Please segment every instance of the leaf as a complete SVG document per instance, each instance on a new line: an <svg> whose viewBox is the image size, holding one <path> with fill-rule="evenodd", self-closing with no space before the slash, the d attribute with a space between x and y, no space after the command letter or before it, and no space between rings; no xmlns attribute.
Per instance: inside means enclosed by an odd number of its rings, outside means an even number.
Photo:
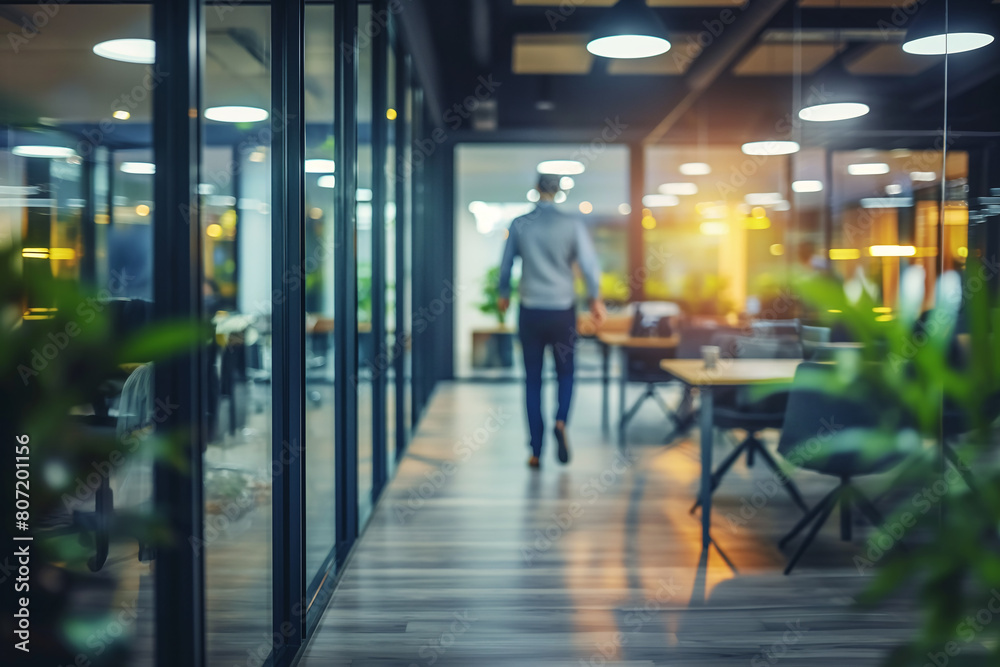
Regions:
<svg viewBox="0 0 1000 667"><path fill-rule="evenodd" d="M177 321L172 323L156 324L145 328L129 339L119 352L118 356L120 363L146 362L161 360L187 352L211 339L214 332L207 322Z"/></svg>

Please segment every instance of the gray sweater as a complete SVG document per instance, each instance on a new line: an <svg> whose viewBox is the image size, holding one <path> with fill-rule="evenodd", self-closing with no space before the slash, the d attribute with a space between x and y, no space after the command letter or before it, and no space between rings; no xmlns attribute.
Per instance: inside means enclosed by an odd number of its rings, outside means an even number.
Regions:
<svg viewBox="0 0 1000 667"><path fill-rule="evenodd" d="M588 298L598 297L600 270L595 249L583 222L576 216L559 211L551 202L540 202L533 211L514 220L510 226L501 264L499 290L502 297L509 297L511 271L515 255L522 257L522 270L519 288L521 304L529 308L560 310L573 307L575 299L573 263L577 263L585 280Z"/></svg>

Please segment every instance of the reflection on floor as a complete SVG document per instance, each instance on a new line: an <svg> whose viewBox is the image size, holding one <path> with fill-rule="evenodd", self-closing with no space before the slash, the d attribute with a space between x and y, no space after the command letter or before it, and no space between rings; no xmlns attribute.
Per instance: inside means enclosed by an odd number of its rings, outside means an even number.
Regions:
<svg viewBox="0 0 1000 667"><path fill-rule="evenodd" d="M271 545L272 480L281 468L272 462L269 405L266 395L259 412L249 409L242 426L231 431L223 425L222 435L207 447L205 458L205 561L206 653L209 665L247 664L248 656L266 657L271 649L272 550ZM317 394L307 405L306 428L308 455L306 470L306 579L310 582L325 563L335 539L334 385L318 383L308 385ZM372 451L370 436L358 440L359 504L371 505ZM359 391L368 390L369 400L359 401L358 422L371 423L370 384L359 383Z"/></svg>
<svg viewBox="0 0 1000 667"><path fill-rule="evenodd" d="M259 649L268 650L271 619L271 471L269 413L248 413L245 425L230 433L225 428L222 435L207 447L204 459L205 497L204 530L206 653L210 665L246 661L248 648L254 655Z"/></svg>
<svg viewBox="0 0 1000 667"><path fill-rule="evenodd" d="M734 573L715 551L700 569L700 521L687 513L697 487L697 441L686 440L666 448L662 443L666 427L654 405L641 412L630 432L631 454L623 458L600 431L599 384L579 385L571 428L575 455L569 467L558 466L549 442L541 471L528 470L520 387L508 383L440 385L395 480L386 491L302 660L301 666L524 665L814 665L876 665L888 649L908 637L914 622L909 606L859 610L854 598L872 579L858 574L851 559L868 536L860 530L853 545L839 543L836 521L830 523L790 578L780 574L786 559L775 543L799 516L781 492L772 496L743 526L725 520L758 490L764 466L737 467L719 491L714 536L740 572ZM808 501L816 502L832 485L829 479L804 473L798 478Z"/></svg>

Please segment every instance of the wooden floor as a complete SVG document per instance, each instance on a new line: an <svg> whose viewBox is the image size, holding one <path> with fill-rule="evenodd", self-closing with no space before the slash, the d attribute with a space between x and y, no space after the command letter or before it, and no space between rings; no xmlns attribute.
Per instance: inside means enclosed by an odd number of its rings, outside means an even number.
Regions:
<svg viewBox="0 0 1000 667"><path fill-rule="evenodd" d="M738 464L718 493L713 536L738 573L715 551L701 564L699 520L688 513L699 473L697 441L685 440L666 448L662 442L666 426L655 405L646 406L635 421L626 455L601 435L599 384L578 384L571 424L573 459L568 467L557 465L550 442L545 448L542 471L529 471L520 386L500 383L441 384L406 456L359 543L330 604L299 665L321 666L666 665L876 665L889 648L906 639L915 623L910 605L902 602L877 609L859 609L854 598L872 579L859 573L852 562L868 535L859 531L853 545L840 543L833 520L791 577L781 575L786 557L775 544L799 515L782 492L770 495L763 467ZM797 479L808 501L815 502L835 484L829 479L803 472ZM730 518L755 504L761 508L739 525ZM718 460L731 446L720 437Z"/></svg>

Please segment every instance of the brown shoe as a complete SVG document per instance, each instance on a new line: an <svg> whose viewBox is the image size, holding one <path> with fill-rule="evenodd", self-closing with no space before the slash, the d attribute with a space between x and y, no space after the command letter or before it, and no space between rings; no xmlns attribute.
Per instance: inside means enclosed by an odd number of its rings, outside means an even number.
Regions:
<svg viewBox="0 0 1000 667"><path fill-rule="evenodd" d="M539 458L536 456L531 456L529 459L528 464L529 468L538 469L540 466Z"/></svg>

